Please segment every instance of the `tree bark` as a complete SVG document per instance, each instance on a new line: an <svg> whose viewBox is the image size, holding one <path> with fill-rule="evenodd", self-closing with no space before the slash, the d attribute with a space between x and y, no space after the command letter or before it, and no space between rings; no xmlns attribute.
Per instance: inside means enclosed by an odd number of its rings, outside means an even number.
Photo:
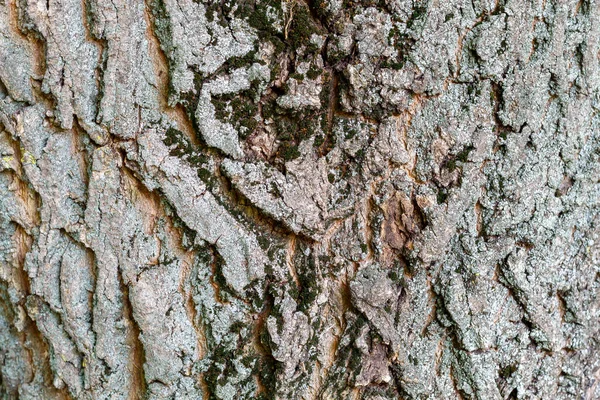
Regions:
<svg viewBox="0 0 600 400"><path fill-rule="evenodd" d="M595 0L318 0L0 0L0 399L600 399L600 4Z"/></svg>

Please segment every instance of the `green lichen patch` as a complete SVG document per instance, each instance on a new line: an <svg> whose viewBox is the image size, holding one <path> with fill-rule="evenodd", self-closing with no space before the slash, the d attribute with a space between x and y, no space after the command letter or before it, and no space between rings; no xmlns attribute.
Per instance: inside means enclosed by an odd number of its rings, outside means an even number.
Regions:
<svg viewBox="0 0 600 400"><path fill-rule="evenodd" d="M213 168L210 161L210 158L192 145L188 138L180 131L172 127L171 127L166 130L163 142L164 144L170 147L170 155L183 159L196 169L198 176L209 188L213 188L217 183L217 179L214 174Z"/></svg>
<svg viewBox="0 0 600 400"><path fill-rule="evenodd" d="M404 29L399 27L398 25L394 25L390 30L388 36L388 43L396 49L396 54L392 57L383 59L379 66L382 68L390 68L396 70L401 70L409 60L409 56L415 45L416 41L412 34Z"/></svg>
<svg viewBox="0 0 600 400"><path fill-rule="evenodd" d="M267 0L258 2L244 0L235 2L236 7L233 13L236 17L246 21L251 27L258 31L258 36L261 41L269 41L274 45L277 53L283 52L285 48L283 27L285 19L284 11L282 7L282 2L275 0Z"/></svg>
<svg viewBox="0 0 600 400"><path fill-rule="evenodd" d="M309 40L313 34L320 34L324 33L316 23L312 17L309 8L300 2L295 2L295 5L292 10L291 18L291 22L289 26L288 34L286 42L290 44L293 49L297 49L304 45L307 46L307 53L316 53L321 49Z"/></svg>
<svg viewBox="0 0 600 400"><path fill-rule="evenodd" d="M422 29L427 17L428 9L427 1L420 1L416 2L413 8L413 11L409 19L406 23L407 28L413 30Z"/></svg>
<svg viewBox="0 0 600 400"><path fill-rule="evenodd" d="M297 158L301 155L298 147L303 140L320 135L322 139L322 119L325 118L325 112L308 110L298 112L281 108L273 101L263 105L263 116L272 120L276 131L277 138L279 145L277 156L286 161L292 160Z"/></svg>
<svg viewBox="0 0 600 400"><path fill-rule="evenodd" d="M293 293L298 306L299 311L306 311L313 306L316 299L319 293L318 280L318 269L316 263L315 255L311 252L306 251L307 248L305 244L300 244L295 257L294 262L298 279L298 290Z"/></svg>
<svg viewBox="0 0 600 400"><path fill-rule="evenodd" d="M241 139L245 139L255 130L259 123L257 118L258 114L258 107L253 99L244 94L227 95L212 96L211 100L215 108L215 116L217 119L230 124L236 129Z"/></svg>

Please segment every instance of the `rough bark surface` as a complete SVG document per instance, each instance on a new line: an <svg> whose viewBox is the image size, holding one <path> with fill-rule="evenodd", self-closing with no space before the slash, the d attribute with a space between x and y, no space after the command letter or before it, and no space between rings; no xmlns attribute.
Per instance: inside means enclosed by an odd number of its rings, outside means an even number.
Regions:
<svg viewBox="0 0 600 400"><path fill-rule="evenodd" d="M0 399L600 399L600 2L591 0L0 0Z"/></svg>

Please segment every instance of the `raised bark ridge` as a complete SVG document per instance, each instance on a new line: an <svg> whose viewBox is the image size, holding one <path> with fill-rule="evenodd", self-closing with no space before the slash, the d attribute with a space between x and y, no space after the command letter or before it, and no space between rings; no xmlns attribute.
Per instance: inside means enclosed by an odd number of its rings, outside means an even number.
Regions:
<svg viewBox="0 0 600 400"><path fill-rule="evenodd" d="M222 1L164 0L0 0L0 397L8 399L246 399L600 399L600 185L600 5L597 1L261 0Z"/></svg>

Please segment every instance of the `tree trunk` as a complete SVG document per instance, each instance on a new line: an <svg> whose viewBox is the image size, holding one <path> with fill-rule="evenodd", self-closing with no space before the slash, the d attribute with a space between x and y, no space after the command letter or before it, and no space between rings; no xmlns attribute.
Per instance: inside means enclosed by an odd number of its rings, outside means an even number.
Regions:
<svg viewBox="0 0 600 400"><path fill-rule="evenodd" d="M0 399L600 399L600 3L595 0L223 0L0 0Z"/></svg>

